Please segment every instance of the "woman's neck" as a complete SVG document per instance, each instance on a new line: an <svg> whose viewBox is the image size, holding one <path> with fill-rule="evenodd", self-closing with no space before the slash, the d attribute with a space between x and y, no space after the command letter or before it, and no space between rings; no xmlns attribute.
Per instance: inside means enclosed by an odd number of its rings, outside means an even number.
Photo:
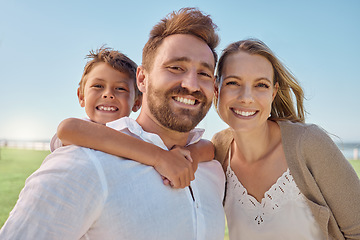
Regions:
<svg viewBox="0 0 360 240"><path fill-rule="evenodd" d="M280 130L278 124L269 120L264 123L264 125L252 131L245 132L241 131L241 132L234 131L234 141L232 145L233 154L235 154L239 160L244 162L251 163L258 161L265 158L271 151L274 148L278 145L281 140Z"/></svg>

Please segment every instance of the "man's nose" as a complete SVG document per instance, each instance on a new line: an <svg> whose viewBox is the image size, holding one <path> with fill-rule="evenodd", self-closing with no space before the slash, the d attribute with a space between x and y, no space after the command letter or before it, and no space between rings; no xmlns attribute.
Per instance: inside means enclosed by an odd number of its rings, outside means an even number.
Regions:
<svg viewBox="0 0 360 240"><path fill-rule="evenodd" d="M181 83L181 85L182 87L187 89L191 92L200 91L199 80L197 72L193 71L189 71L184 77L184 78Z"/></svg>

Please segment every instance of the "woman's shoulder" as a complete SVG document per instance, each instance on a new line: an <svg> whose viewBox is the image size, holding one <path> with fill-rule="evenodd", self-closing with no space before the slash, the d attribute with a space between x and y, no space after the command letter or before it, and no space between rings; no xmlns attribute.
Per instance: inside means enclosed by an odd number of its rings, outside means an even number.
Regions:
<svg viewBox="0 0 360 240"><path fill-rule="evenodd" d="M227 128L215 134L211 140L214 145L215 149L215 159L219 161L222 165L224 165L226 156L231 143L233 139L233 134L231 129L229 128Z"/></svg>
<svg viewBox="0 0 360 240"><path fill-rule="evenodd" d="M281 121L277 121L277 122L280 127L282 138L287 139L300 139L306 137L304 138L310 139L319 137L322 138L325 136L328 136L328 133L323 129L317 125L312 123L290 122L292 121L285 120Z"/></svg>

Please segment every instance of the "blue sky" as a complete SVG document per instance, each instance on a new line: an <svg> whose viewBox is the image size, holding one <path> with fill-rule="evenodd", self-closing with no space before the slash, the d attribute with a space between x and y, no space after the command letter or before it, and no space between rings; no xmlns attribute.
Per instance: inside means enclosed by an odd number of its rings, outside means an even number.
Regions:
<svg viewBox="0 0 360 240"><path fill-rule="evenodd" d="M231 42L255 36L265 42L288 67L298 79L304 89L306 98L307 122L318 124L335 136L334 140L347 142L352 141L360 142L360 76L359 72L360 68L360 0L339 1L291 1L287 0L279 1L258 0L248 1L237 0L213 1L206 0L188 1L106 1L72 1L68 0L58 1L0 0L0 78L1 84L0 139L29 140L48 140L53 135L59 122L66 117L84 117L84 110L79 106L76 94L77 87L85 62L84 56L92 49L105 45L122 51L140 65L142 48L146 42L151 27L167 14L182 7L196 7L210 15L218 26L221 39L218 53ZM227 127L212 109L199 126L207 129L205 137L209 139L215 133Z"/></svg>

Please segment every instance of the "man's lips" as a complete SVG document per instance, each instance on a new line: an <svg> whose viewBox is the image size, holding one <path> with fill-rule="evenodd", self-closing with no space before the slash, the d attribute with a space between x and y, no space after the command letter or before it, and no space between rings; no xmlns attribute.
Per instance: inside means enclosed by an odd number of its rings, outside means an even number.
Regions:
<svg viewBox="0 0 360 240"><path fill-rule="evenodd" d="M192 105L193 106L198 103L199 103L199 101L195 99L191 98L181 97L182 96L180 96L173 97L174 100L181 103L188 105Z"/></svg>
<svg viewBox="0 0 360 240"><path fill-rule="evenodd" d="M95 108L100 111L111 112L115 112L119 110L117 107L113 106L108 106L100 105Z"/></svg>

